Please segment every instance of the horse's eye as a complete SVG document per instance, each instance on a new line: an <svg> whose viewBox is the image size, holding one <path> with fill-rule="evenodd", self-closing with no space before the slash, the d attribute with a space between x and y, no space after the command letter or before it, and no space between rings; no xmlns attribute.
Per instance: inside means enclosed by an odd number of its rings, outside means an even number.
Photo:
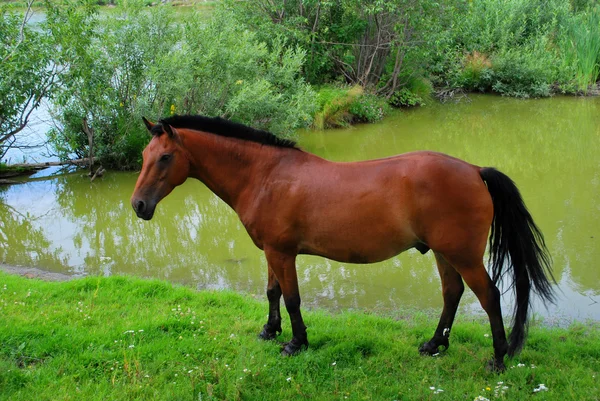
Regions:
<svg viewBox="0 0 600 401"><path fill-rule="evenodd" d="M165 162L170 160L172 156L171 154L163 154L160 159L161 162Z"/></svg>

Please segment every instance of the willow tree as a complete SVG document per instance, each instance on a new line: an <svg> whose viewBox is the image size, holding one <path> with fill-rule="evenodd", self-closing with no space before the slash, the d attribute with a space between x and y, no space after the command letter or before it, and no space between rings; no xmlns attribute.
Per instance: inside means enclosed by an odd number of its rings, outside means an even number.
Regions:
<svg viewBox="0 0 600 401"><path fill-rule="evenodd" d="M59 72L57 66L51 62L53 52L53 48L48 36L41 31L37 30L29 23L32 15L31 6L34 0L28 0L26 9L24 13L18 13L10 12L6 6L0 6L0 159L11 148L25 145L19 145L19 136L30 121L33 113L40 105L43 99L51 93L57 83Z"/></svg>

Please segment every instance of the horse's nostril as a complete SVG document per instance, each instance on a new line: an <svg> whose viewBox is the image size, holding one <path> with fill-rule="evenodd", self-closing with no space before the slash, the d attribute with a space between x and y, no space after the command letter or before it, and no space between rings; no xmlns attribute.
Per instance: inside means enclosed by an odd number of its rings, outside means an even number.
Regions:
<svg viewBox="0 0 600 401"><path fill-rule="evenodd" d="M146 207L146 205L144 201L140 200L138 200L136 204L136 210L139 212L144 212Z"/></svg>

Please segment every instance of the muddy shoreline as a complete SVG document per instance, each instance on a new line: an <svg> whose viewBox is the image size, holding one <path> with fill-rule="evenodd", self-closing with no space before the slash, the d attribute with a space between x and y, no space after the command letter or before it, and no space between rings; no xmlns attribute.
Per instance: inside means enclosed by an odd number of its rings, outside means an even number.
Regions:
<svg viewBox="0 0 600 401"><path fill-rule="evenodd" d="M10 274L19 275L31 279L39 279L45 281L53 281L58 282L67 281L75 279L84 277L84 275L70 275L62 273L46 271L38 268L27 267L10 265L0 263L0 270Z"/></svg>

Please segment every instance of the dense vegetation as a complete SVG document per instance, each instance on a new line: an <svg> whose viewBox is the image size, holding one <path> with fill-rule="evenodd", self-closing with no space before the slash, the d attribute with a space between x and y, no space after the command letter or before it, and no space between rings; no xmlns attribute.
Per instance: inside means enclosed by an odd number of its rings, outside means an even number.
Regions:
<svg viewBox="0 0 600 401"><path fill-rule="evenodd" d="M600 332L596 326L580 324L564 329L533 326L522 354L507 362L508 369L502 374L488 373L484 366L493 352L487 319L461 317L454 327L451 347L439 357L422 357L417 351L419 344L427 340L435 328L436 318L420 313L394 312L393 316L384 317L358 312L337 314L309 311L304 314L310 332L311 348L294 358L279 357L280 343L259 341L257 334L265 320L266 302L228 292L197 292L163 282L120 277L105 278L93 277L66 283L48 283L0 273L0 400L291 400L295 399L328 400L496 400L597 400L600 363ZM291 332L286 319L281 339L290 338Z"/></svg>
<svg viewBox="0 0 600 401"><path fill-rule="evenodd" d="M49 136L60 157L87 156L92 136L96 153L106 165L119 168L137 168L141 149L148 140L139 116L154 118L175 113L197 113L222 116L282 135L291 135L299 126L332 127L359 121L376 122L392 107L423 105L435 96L444 100L458 93L477 91L520 97L544 97L555 93L582 94L595 90L600 71L600 7L597 0L447 0L441 1L427 0L295 0L219 1L210 11L166 6L147 7L144 0L122 0L117 7L99 12L97 0L63 0L42 2L46 19L38 24L23 23L23 12L14 7L15 2L1 3L0 41L0 159L27 121L30 113L44 97L51 99L56 127Z"/></svg>

